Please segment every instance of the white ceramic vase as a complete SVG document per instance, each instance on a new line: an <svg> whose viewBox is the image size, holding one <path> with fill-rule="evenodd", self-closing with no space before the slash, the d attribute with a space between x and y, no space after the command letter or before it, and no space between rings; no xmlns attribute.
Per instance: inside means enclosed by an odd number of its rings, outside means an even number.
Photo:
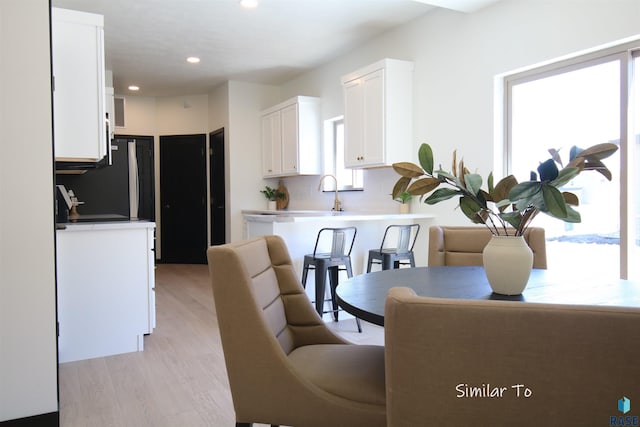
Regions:
<svg viewBox="0 0 640 427"><path fill-rule="evenodd" d="M494 293L506 295L518 295L523 292L527 284L531 271L533 263L533 252L525 241L523 236L493 236L483 251L483 260L485 272L490 285Z"/></svg>
<svg viewBox="0 0 640 427"><path fill-rule="evenodd" d="M267 209L271 211L273 211L277 209L277 202L274 200L269 200L268 203Z"/></svg>
<svg viewBox="0 0 640 427"><path fill-rule="evenodd" d="M399 211L402 214L408 214L410 211L410 206L408 203L404 203L399 205L400 206Z"/></svg>

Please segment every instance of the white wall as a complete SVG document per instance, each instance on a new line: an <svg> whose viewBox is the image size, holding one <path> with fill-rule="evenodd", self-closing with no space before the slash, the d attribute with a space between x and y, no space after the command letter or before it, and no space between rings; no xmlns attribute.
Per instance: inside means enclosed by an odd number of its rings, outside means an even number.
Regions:
<svg viewBox="0 0 640 427"><path fill-rule="evenodd" d="M156 97L134 96L121 95L117 94L115 96L124 98L125 102L125 127L115 127L115 134L151 136L156 134L157 113L156 112Z"/></svg>
<svg viewBox="0 0 640 427"><path fill-rule="evenodd" d="M340 85L342 75L385 57L414 61L414 135L416 158L407 160L417 160L417 146L426 141L433 146L437 162L448 168L453 150L457 149L471 167L486 177L493 168L493 145L494 76L513 70L635 35L640 33L640 3L636 0L594 0L584 1L562 0L505 0L470 15L442 9L429 13L405 26L379 37L326 65L282 86L283 98L302 93L321 96L323 104L323 120L343 113ZM384 198L390 193L396 176L386 170L368 170L365 194L347 193L341 195L348 210L353 206L372 208L389 206ZM438 214L438 222L466 224L464 216L452 211L456 202L429 207L414 202L413 208ZM297 178L286 180L293 203L304 204L317 202L315 194L305 193Z"/></svg>
<svg viewBox="0 0 640 427"><path fill-rule="evenodd" d="M247 209L266 209L266 198L258 191L264 187L265 182L262 178L261 128L260 111L279 102L279 87L232 81L229 83L229 128L226 136L229 149L229 162L228 166L229 180L229 199L228 208L230 212L230 234L231 242L243 238L243 219L240 210Z"/></svg>
<svg viewBox="0 0 640 427"><path fill-rule="evenodd" d="M157 118L157 134L163 135L204 134L208 133L208 121L209 117L208 110L208 95L189 95L191 96L163 97L156 98Z"/></svg>
<svg viewBox="0 0 640 427"><path fill-rule="evenodd" d="M1 145L0 166L0 309L0 421L9 420L58 411L55 284L52 127L51 120L51 85L49 43L49 0L1 0L0 5L0 120Z"/></svg>
<svg viewBox="0 0 640 427"><path fill-rule="evenodd" d="M225 186L225 194L230 194L230 171L229 167L230 161L229 150L229 84L225 83L214 89L209 95L209 102L208 106L209 112L209 130L216 131L220 129L224 129L225 140L224 144ZM225 221L226 241L228 241L230 236L231 222L231 214L228 208L225 211ZM207 223L209 227L208 232L208 236L212 236L210 228L211 222L211 213L209 209L208 214ZM209 174L211 167L209 162L211 158L207 157L207 182L210 182Z"/></svg>

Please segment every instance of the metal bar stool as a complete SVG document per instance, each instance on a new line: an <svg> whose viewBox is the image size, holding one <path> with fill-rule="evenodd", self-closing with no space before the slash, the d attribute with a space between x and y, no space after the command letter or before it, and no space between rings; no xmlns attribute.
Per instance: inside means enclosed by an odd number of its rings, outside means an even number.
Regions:
<svg viewBox="0 0 640 427"><path fill-rule="evenodd" d="M357 231L356 227L340 227L338 228L322 228L318 233L313 253L305 255L303 263L302 284L305 289L309 269L315 270L315 309L321 317L325 312L324 308L327 272L329 277L332 309L334 320L338 322L338 306L335 292L338 284L338 271L346 271L348 278L353 276L350 256ZM357 317L356 320L358 331L362 332L360 321Z"/></svg>
<svg viewBox="0 0 640 427"><path fill-rule="evenodd" d="M371 268L374 263L382 265L382 270L388 270L392 268L399 268L401 264L408 264L412 267L415 267L415 262L413 250L420 228L420 224L411 224L407 225L391 225L386 228L380 248L369 250L367 272L371 272ZM395 247L388 247L391 243L389 242L395 234L397 237L397 241Z"/></svg>

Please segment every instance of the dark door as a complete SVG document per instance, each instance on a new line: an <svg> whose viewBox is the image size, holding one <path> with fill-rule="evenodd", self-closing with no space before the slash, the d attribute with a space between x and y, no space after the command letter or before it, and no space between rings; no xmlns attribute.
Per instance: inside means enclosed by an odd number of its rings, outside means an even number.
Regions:
<svg viewBox="0 0 640 427"><path fill-rule="evenodd" d="M225 205L226 201L225 196L225 171L224 148L224 129L220 129L210 133L210 192L211 214L211 222L210 226L211 232L211 244L214 245L224 244L226 242L225 221Z"/></svg>
<svg viewBox="0 0 640 427"><path fill-rule="evenodd" d="M207 232L206 199L206 163L205 152L206 134L160 137L160 196L161 214L160 219L161 261L167 263L206 264Z"/></svg>
<svg viewBox="0 0 640 427"><path fill-rule="evenodd" d="M153 137L134 138L136 139L136 147L138 170L138 185L139 189L138 210L138 218L155 221L155 184L154 161L154 144Z"/></svg>

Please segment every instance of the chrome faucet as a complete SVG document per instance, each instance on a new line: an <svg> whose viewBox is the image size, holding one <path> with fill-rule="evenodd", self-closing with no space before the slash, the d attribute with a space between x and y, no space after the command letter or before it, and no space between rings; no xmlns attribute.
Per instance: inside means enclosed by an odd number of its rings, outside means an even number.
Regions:
<svg viewBox="0 0 640 427"><path fill-rule="evenodd" d="M334 205L332 209L334 212L342 211L341 204L341 203L338 197L338 184L337 179L334 175L328 174L321 176L319 184L318 189L318 191L322 191L322 185L323 181L326 177L330 177L334 179L335 183L335 194Z"/></svg>

